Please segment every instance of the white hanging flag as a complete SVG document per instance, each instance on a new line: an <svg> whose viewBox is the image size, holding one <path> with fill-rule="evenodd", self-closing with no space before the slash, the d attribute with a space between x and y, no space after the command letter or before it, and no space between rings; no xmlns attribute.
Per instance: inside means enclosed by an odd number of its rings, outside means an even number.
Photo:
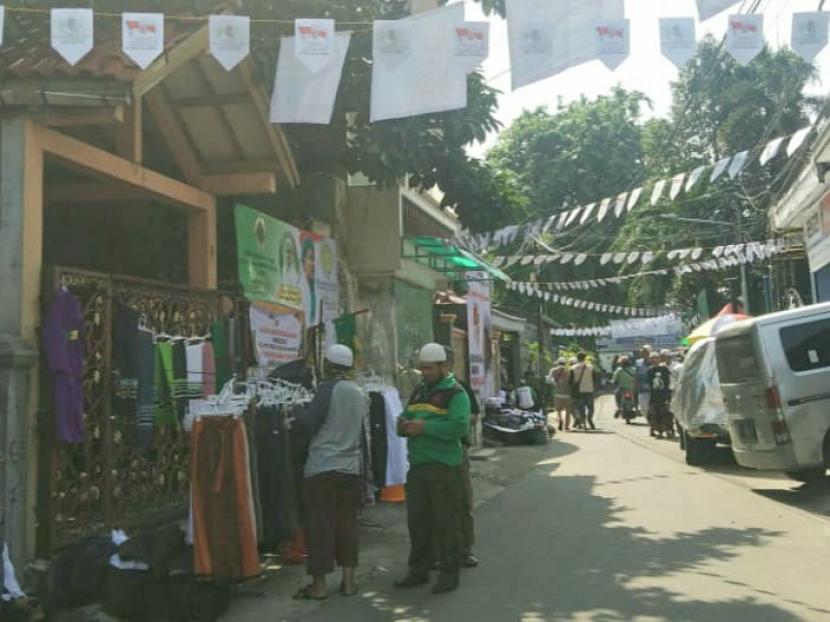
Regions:
<svg viewBox="0 0 830 622"><path fill-rule="evenodd" d="M594 30L597 23L625 19L624 0L507 0L506 6L513 90L559 73L569 68L597 58L598 54Z"/></svg>
<svg viewBox="0 0 830 622"><path fill-rule="evenodd" d="M642 193L642 187L639 187L632 192L629 197L627 205L627 209L630 213L638 203Z"/></svg>
<svg viewBox="0 0 830 622"><path fill-rule="evenodd" d="M702 22L725 10L731 6L737 4L740 0L697 0L699 19Z"/></svg>
<svg viewBox="0 0 830 622"><path fill-rule="evenodd" d="M628 253L622 252L621 252L614 255L613 260L615 264L621 264L626 260L627 254Z"/></svg>
<svg viewBox="0 0 830 622"><path fill-rule="evenodd" d="M763 30L764 18L763 14L746 14L742 15L730 15L728 25L726 41L726 49L740 65L748 65L763 49L765 44Z"/></svg>
<svg viewBox="0 0 830 622"><path fill-rule="evenodd" d="M452 41L452 50L454 61L468 73L473 71L485 61L489 55L489 43L490 23L482 20L481 22L466 22L461 25L457 25L450 29L450 34Z"/></svg>
<svg viewBox="0 0 830 622"><path fill-rule="evenodd" d="M600 22L595 25L595 33L598 49L598 58L612 71L618 68L630 55L630 20L623 19Z"/></svg>
<svg viewBox="0 0 830 622"><path fill-rule="evenodd" d="M761 166L764 166L778 155L780 148L786 137L780 137L770 141L765 147L759 158L759 162Z"/></svg>
<svg viewBox="0 0 830 622"><path fill-rule="evenodd" d="M627 261L628 264L632 264L636 262L640 257L640 253L635 251L628 254Z"/></svg>
<svg viewBox="0 0 830 622"><path fill-rule="evenodd" d="M672 184L669 195L670 199L674 201L680 193L683 187L685 178L685 173L682 173L675 176L672 180Z"/></svg>
<svg viewBox="0 0 830 622"><path fill-rule="evenodd" d="M700 166L693 170L688 179L686 183L685 190L687 193L691 191L697 183L705 170L707 166Z"/></svg>
<svg viewBox="0 0 830 622"><path fill-rule="evenodd" d="M570 211L564 226L569 227L574 222L579 215L582 208L581 207L577 207Z"/></svg>
<svg viewBox="0 0 830 622"><path fill-rule="evenodd" d="M643 264L647 264L652 262L653 261L655 257L655 253L652 251L647 251L642 254L641 260Z"/></svg>
<svg viewBox="0 0 830 622"><path fill-rule="evenodd" d="M625 210L628 197L628 193L625 192L620 194L617 198L614 211L616 217L618 218L622 215Z"/></svg>
<svg viewBox="0 0 830 622"><path fill-rule="evenodd" d="M603 266L609 263L612 259L614 254L610 253L605 253L601 256L600 263Z"/></svg>
<svg viewBox="0 0 830 622"><path fill-rule="evenodd" d="M5 8L3 5L0 5L0 47L2 47L3 43L4 26Z"/></svg>
<svg viewBox="0 0 830 622"><path fill-rule="evenodd" d="M717 162L710 176L710 182L715 182L726 170L731 160L731 156L722 159Z"/></svg>
<svg viewBox="0 0 830 622"><path fill-rule="evenodd" d="M659 22L662 54L677 66L682 68L695 56L697 44L696 39L695 18L661 18Z"/></svg>
<svg viewBox="0 0 830 622"><path fill-rule="evenodd" d="M788 157L792 157L800 148L804 143L809 134L812 129L812 125L807 127L803 128L794 134L790 140L787 147L787 153Z"/></svg>
<svg viewBox="0 0 830 622"><path fill-rule="evenodd" d="M122 13L122 48L124 53L142 69L146 69L164 50L164 15L160 13Z"/></svg>
<svg viewBox="0 0 830 622"><path fill-rule="evenodd" d="M749 155L749 151L742 151L734 156L728 172L731 179L735 179L742 171L747 161Z"/></svg>
<svg viewBox="0 0 830 622"><path fill-rule="evenodd" d="M561 257L560 262L563 266L571 262L574 258L574 254L570 253L566 253Z"/></svg>
<svg viewBox="0 0 830 622"><path fill-rule="evenodd" d="M605 218L610 208L611 198L606 198L601 202L597 216L597 221L602 222Z"/></svg>
<svg viewBox="0 0 830 622"><path fill-rule="evenodd" d="M588 256L586 253L581 253L576 256L574 260L574 265L579 266L583 264L587 260Z"/></svg>
<svg viewBox="0 0 830 622"><path fill-rule="evenodd" d="M392 22L379 20L374 22L373 57L370 122L462 109L467 107L467 72L453 61L450 38L445 35L450 28L464 24L464 3L456 3L442 8L417 14L409 18Z"/></svg>
<svg viewBox="0 0 830 622"><path fill-rule="evenodd" d="M580 221L580 225L585 224L590 217L596 205L594 202L584 208Z"/></svg>
<svg viewBox="0 0 830 622"><path fill-rule="evenodd" d="M335 34L335 56L333 61L319 71L314 71L295 54L295 42L293 37L284 37L281 43L271 104L270 120L274 123L304 123L325 125L330 124L340 83L345 60L349 46L351 34L346 31Z"/></svg>
<svg viewBox="0 0 830 622"><path fill-rule="evenodd" d="M828 30L830 26L830 13L818 11L820 12L802 12L793 14L791 48L808 62L812 62L815 58L828 44Z"/></svg>
<svg viewBox="0 0 830 622"><path fill-rule="evenodd" d="M661 200L665 186L666 186L667 180L664 179L657 182L653 190L650 202L653 207Z"/></svg>
<svg viewBox="0 0 830 622"><path fill-rule="evenodd" d="M51 45L70 65L74 65L90 52L93 46L93 36L94 30L92 9L62 9L52 8L50 16Z"/></svg>
<svg viewBox="0 0 830 622"><path fill-rule="evenodd" d="M335 19L296 19L295 24L295 34L293 40L295 54L298 60L313 73L317 73L326 67L335 58Z"/></svg>
<svg viewBox="0 0 830 622"><path fill-rule="evenodd" d="M250 54L250 17L230 15L210 15L209 22L210 53L227 72L233 69Z"/></svg>

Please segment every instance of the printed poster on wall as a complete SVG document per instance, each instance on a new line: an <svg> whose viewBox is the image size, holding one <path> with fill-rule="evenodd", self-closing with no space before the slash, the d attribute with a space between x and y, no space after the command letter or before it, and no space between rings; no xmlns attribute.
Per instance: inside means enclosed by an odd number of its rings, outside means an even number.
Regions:
<svg viewBox="0 0 830 622"><path fill-rule="evenodd" d="M302 269L300 259L300 233L298 229L255 210L239 205L235 208L235 216L239 277L246 297L251 300L275 303L297 310L303 310L302 289Z"/></svg>
<svg viewBox="0 0 830 622"><path fill-rule="evenodd" d="M293 314L278 313L262 304L251 304L250 309L250 321L256 356L259 367L271 370L283 364L299 359L303 333L303 326L299 319Z"/></svg>
<svg viewBox="0 0 830 622"><path fill-rule="evenodd" d="M336 241L321 235L309 232L300 232L302 269L301 289L306 329L339 318L338 275Z"/></svg>
<svg viewBox="0 0 830 622"><path fill-rule="evenodd" d="M470 370L470 385L482 400L492 396L495 391L492 370L492 326L490 285L488 281L478 281L472 280L468 282L469 291L467 296L469 356ZM484 275L472 273L470 279L485 278Z"/></svg>

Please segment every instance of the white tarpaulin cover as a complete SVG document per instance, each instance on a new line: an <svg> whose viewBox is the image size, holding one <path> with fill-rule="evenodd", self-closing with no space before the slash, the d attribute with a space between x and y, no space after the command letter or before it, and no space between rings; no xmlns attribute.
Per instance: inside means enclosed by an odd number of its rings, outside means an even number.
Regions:
<svg viewBox="0 0 830 622"><path fill-rule="evenodd" d="M464 3L457 3L443 8L417 14L404 20L392 21L377 20L374 24L373 45L373 63L370 118L372 122L467 108L467 68L455 59L452 39L448 34L452 28L464 25Z"/></svg>
<svg viewBox="0 0 830 622"><path fill-rule="evenodd" d="M507 0L507 15L512 73L512 89L516 89L559 73L569 68L597 58L599 54L595 30L597 24L611 20L624 20L624 0Z"/></svg>
<svg viewBox="0 0 830 622"><path fill-rule="evenodd" d="M683 428L693 433L700 431L704 425L713 425L727 430L727 417L718 372L714 338L708 338L695 343L689 351L674 391L673 412Z"/></svg>

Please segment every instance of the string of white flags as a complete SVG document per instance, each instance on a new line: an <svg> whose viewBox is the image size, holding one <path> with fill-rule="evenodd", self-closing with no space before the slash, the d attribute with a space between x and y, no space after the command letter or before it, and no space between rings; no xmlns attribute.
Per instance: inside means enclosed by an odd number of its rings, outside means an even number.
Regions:
<svg viewBox="0 0 830 622"><path fill-rule="evenodd" d="M371 122L462 109L467 107L467 78L489 55L489 23L466 20L464 1L401 19L365 22L372 35ZM630 20L626 19L623 0L506 0L512 87L519 88L586 62L598 60L614 71L630 56L632 31ZM353 32L338 29L333 19L294 19L294 36L281 38L271 115L273 122L330 124ZM70 66L78 63L93 49L95 10L84 8L37 9L0 6L0 45L3 45L4 17L7 12L47 13L50 17L51 45ZM141 69L148 69L165 51L164 29L166 20L200 21L196 17L144 12L100 13L107 18L122 16L122 52ZM291 20L252 19L243 15L208 15L209 53L229 72L250 55L252 23L285 23ZM742 65L750 63L765 47L764 15L729 14L724 48ZM679 67L693 58L698 45L694 16L659 19L660 52ZM830 34L830 16L822 11L794 13L790 48L811 62L827 45ZM701 22L738 4L738 0L697 0L698 17Z"/></svg>
<svg viewBox="0 0 830 622"><path fill-rule="evenodd" d="M690 266L701 266L700 270L692 267L692 271L705 271L707 266L715 264L724 267L756 261L761 261L787 250L789 244L783 239L771 239L764 242L751 242L717 246L711 249L711 259L698 263L708 251L702 247L667 250L606 252L600 255L592 255L588 253L560 252L532 255L499 256L488 260L494 267L508 269L515 266L539 266L554 263L579 266L583 264L591 257L599 257L599 264L603 266L610 264L621 265L632 265L639 262L646 265L659 258L664 258L669 261L680 261L685 262L674 269L684 269ZM637 274L641 276L649 274L662 274L664 270L655 270ZM738 264L731 264L732 259Z"/></svg>
<svg viewBox="0 0 830 622"><path fill-rule="evenodd" d="M528 223L508 225L494 231L462 235L456 239L459 245L479 253L498 248L529 237L536 237L552 232L560 232L580 226L601 223L612 216L620 220L635 209L645 195L647 188L639 187L602 200L563 211L558 211L554 215L534 220ZM783 152L791 159L801 149L814 127L810 124L792 134L775 138L752 150L747 150L722 158L713 164L698 166L694 170L678 174L669 179L658 180L651 189L649 204L655 206L667 197L671 203L678 200L683 193L690 194L711 167L709 182L713 184L725 176L733 181L746 170L750 163L749 156L754 151L760 151L757 163L764 168ZM786 150L782 148L786 141Z"/></svg>
<svg viewBox="0 0 830 622"><path fill-rule="evenodd" d="M591 301L572 297L562 294L558 294L543 290L536 284L516 282L508 282L505 286L509 290L537 299L567 307L612 315L630 317L654 317L666 314L666 308L638 308Z"/></svg>

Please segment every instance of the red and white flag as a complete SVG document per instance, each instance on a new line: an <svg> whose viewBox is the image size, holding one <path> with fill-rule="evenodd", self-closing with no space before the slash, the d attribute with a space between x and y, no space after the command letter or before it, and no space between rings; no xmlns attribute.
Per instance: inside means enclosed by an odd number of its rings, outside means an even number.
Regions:
<svg viewBox="0 0 830 622"><path fill-rule="evenodd" d="M740 65L748 65L763 49L765 44L764 35L764 14L745 14L743 15L730 15L728 22L728 27L726 41L726 49Z"/></svg>
<svg viewBox="0 0 830 622"><path fill-rule="evenodd" d="M333 61L336 55L335 32L335 21L331 19L297 19L295 22L294 51L296 58L312 72L316 74Z"/></svg>
<svg viewBox="0 0 830 622"><path fill-rule="evenodd" d="M123 13L122 18L122 49L125 54L142 69L146 69L153 61L160 56L164 49L164 15L160 13Z"/></svg>

